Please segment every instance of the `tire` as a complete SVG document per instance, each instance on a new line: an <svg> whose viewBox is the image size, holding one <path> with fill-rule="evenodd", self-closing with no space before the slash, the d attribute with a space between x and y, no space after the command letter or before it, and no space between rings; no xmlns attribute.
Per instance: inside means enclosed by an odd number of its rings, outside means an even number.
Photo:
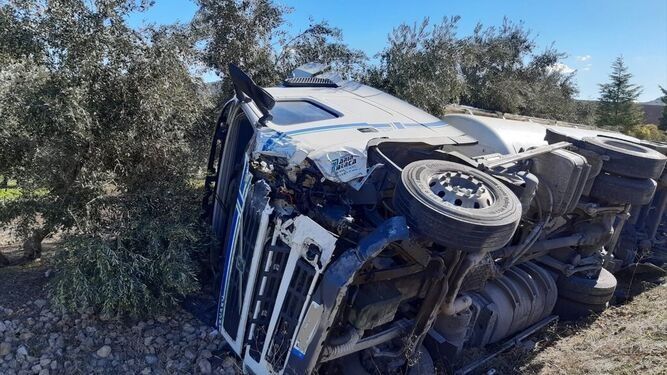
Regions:
<svg viewBox="0 0 667 375"><path fill-rule="evenodd" d="M643 179L658 179L664 169L667 162L667 157L661 153L645 146L614 138L598 137L588 137L583 139L582 147L606 156L610 159L604 162L602 168L605 171L622 176Z"/></svg>
<svg viewBox="0 0 667 375"><path fill-rule="evenodd" d="M593 313L598 314L603 312L608 306L607 304L590 304L573 301L566 298L559 298L556 303L553 313L559 316L561 319L566 321L571 320L576 320L590 315Z"/></svg>
<svg viewBox="0 0 667 375"><path fill-rule="evenodd" d="M544 138L547 143L552 144L565 141L577 145L581 142L580 141L568 135L560 129L552 128L547 128L545 138Z"/></svg>
<svg viewBox="0 0 667 375"><path fill-rule="evenodd" d="M634 206L641 206L649 203L652 199L655 193L657 185L656 181L649 179L640 179L630 178L602 173L595 178L589 196L613 204L622 204L629 203Z"/></svg>
<svg viewBox="0 0 667 375"><path fill-rule="evenodd" d="M667 143L663 142L654 141L642 140L642 145L655 150L663 154L663 155L667 155Z"/></svg>
<svg viewBox="0 0 667 375"><path fill-rule="evenodd" d="M580 303L598 305L606 305L613 297L617 282L616 278L607 269L602 268L599 275L594 279L587 278L576 274L569 277L560 276L557 283L559 298L565 298L572 301Z"/></svg>
<svg viewBox="0 0 667 375"><path fill-rule="evenodd" d="M435 160L423 160L408 164L403 170L394 195L394 205L396 210L405 216L412 230L443 246L464 251L491 251L503 247L512 237L521 217L521 205L517 197L504 185L487 174L467 166L451 162ZM468 189L475 194L462 195L461 191L448 190L457 187Z"/></svg>

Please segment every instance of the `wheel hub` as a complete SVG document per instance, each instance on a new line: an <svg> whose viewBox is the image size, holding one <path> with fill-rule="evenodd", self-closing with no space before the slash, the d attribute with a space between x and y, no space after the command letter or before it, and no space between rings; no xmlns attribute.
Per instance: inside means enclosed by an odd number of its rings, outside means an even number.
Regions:
<svg viewBox="0 0 667 375"><path fill-rule="evenodd" d="M471 175L466 174L459 171L450 171L432 176L429 180L429 187L433 193L447 203L456 206L473 209L481 209L491 206L496 199L483 182Z"/></svg>

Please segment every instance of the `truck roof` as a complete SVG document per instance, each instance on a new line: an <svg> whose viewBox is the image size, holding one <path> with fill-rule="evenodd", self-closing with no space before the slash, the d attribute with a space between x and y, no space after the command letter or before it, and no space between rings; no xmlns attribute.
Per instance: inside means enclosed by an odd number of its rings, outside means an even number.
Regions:
<svg viewBox="0 0 667 375"><path fill-rule="evenodd" d="M331 149L342 146L365 150L367 143L372 139L380 137L394 139L409 138L460 137L464 133L451 127L444 121L408 103L381 91L356 82L346 82L337 87L274 87L265 89L275 98L276 103L271 112L273 119L266 123L269 128L285 134L315 150Z"/></svg>

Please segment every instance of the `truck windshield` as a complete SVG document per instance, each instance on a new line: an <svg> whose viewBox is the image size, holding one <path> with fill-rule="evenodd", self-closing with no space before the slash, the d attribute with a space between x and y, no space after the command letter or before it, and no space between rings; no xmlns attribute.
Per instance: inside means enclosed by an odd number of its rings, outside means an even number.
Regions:
<svg viewBox="0 0 667 375"><path fill-rule="evenodd" d="M287 125L332 119L338 117L337 115L313 103L306 101L277 101L271 112L272 118L271 122L277 125Z"/></svg>

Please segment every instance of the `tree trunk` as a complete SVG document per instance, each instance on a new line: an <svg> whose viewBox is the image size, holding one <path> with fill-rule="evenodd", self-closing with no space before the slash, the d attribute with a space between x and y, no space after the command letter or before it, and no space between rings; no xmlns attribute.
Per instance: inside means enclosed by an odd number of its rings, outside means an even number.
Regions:
<svg viewBox="0 0 667 375"><path fill-rule="evenodd" d="M43 239L47 236L48 232L38 229L33 232L31 237L24 241L23 246L24 257L27 259L36 259L41 257L42 253L42 243Z"/></svg>
<svg viewBox="0 0 667 375"><path fill-rule="evenodd" d="M9 259L1 252L0 253L0 266L6 266L10 264L10 263Z"/></svg>

